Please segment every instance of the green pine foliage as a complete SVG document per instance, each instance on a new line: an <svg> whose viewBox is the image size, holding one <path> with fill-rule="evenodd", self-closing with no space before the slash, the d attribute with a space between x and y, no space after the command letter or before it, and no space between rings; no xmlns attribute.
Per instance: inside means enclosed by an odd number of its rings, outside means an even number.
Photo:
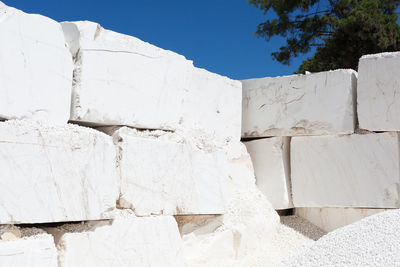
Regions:
<svg viewBox="0 0 400 267"><path fill-rule="evenodd" d="M272 57L283 64L289 65L292 58L311 51L315 47L315 53L301 64L297 72L302 74L306 71L315 72L341 68L348 68L357 69L359 59L362 55L375 53L396 51L400 50L400 28L397 23L400 0L249 0L249 3L262 10L266 13L271 10L276 13L277 17L259 24L255 34L268 41L275 36L281 36L286 38L286 45L281 47L279 51L271 53Z"/></svg>

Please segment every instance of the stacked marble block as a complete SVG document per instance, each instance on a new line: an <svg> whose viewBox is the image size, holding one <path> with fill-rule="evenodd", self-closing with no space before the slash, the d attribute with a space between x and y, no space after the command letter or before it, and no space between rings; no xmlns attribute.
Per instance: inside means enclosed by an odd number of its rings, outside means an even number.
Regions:
<svg viewBox="0 0 400 267"><path fill-rule="evenodd" d="M400 108L400 97L395 93L400 89L397 68L400 64L400 53L364 56L360 59L358 75L354 70L338 70L311 74L246 80L242 81L243 85L243 99L242 138L247 139L246 145L253 161L258 186L277 209L295 208L295 213L311 221L325 230L329 231L385 209L399 208L400 169L399 138L397 132L400 126L396 113Z"/></svg>
<svg viewBox="0 0 400 267"><path fill-rule="evenodd" d="M182 56L156 47L133 37L111 32L92 22L69 22L59 23L43 16L23 13L0 2L0 32L7 42L0 42L0 59L4 68L0 68L0 120L0 168L0 266L184 266L183 244L174 215L224 214L230 193L231 165L235 158L247 153L240 141L241 115L241 83L197 68Z"/></svg>

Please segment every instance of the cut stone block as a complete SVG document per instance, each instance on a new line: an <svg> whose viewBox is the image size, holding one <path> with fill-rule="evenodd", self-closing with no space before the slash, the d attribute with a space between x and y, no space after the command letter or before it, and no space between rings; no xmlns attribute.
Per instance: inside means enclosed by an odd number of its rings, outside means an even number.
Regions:
<svg viewBox="0 0 400 267"><path fill-rule="evenodd" d="M53 237L42 230L34 228L19 229L15 227L5 226L0 226L1 235L3 236L7 233L18 230L22 233L22 237L7 241L0 240L0 266L21 266L44 267L57 267L57 251L55 246Z"/></svg>
<svg viewBox="0 0 400 267"><path fill-rule="evenodd" d="M54 235L56 241L59 254L59 267L90 266L109 267L114 266L118 267L129 266L184 266L184 262L182 252L182 242L176 222L172 216L146 217L140 218L124 212L123 216L119 217L112 221L90 222L78 225L65 225L55 228L45 229Z"/></svg>
<svg viewBox="0 0 400 267"><path fill-rule="evenodd" d="M106 30L94 22L63 22L62 26L71 51L75 58L75 68L71 120L100 125L126 125L138 128L153 129L174 130L181 127L196 131L202 131L209 135L216 136L222 140L240 139L241 90L241 83L194 67L192 62L173 52L161 49L150 44L133 37Z"/></svg>
<svg viewBox="0 0 400 267"><path fill-rule="evenodd" d="M113 137L119 152L118 163L121 182L119 205L124 208L134 209L136 215L144 216L154 214L174 215L179 214L220 214L225 212L228 176L225 168L228 163L223 154L218 151L211 151L201 150L184 138L177 134L160 131L139 131L125 127L114 132Z"/></svg>
<svg viewBox="0 0 400 267"><path fill-rule="evenodd" d="M289 158L290 154L289 149L290 141L290 137L274 137L272 138L268 138L251 141L245 143L251 157L253 164L258 188L269 200L275 209L285 209L293 207L292 203L290 187L290 160Z"/></svg>
<svg viewBox="0 0 400 267"><path fill-rule="evenodd" d="M5 41L0 43L0 60L2 67L0 71L0 119L29 119L52 124L66 124L69 118L70 110L73 64L71 56L65 45L64 35L60 25L55 21L40 15L27 14L19 10L7 6L0 2L0 34Z"/></svg>
<svg viewBox="0 0 400 267"><path fill-rule="evenodd" d="M360 128L372 131L400 131L400 69L400 51L393 53L384 53L364 56L360 59L358 68L359 72L359 78L357 87L358 119Z"/></svg>
<svg viewBox="0 0 400 267"><path fill-rule="evenodd" d="M45 127L39 124L17 121L9 121L0 123L0 223L38 223L68 221L97 220L109 218L109 212L115 208L118 193L115 160L116 155L115 148L110 137L100 132L90 129L73 125L54 127Z"/></svg>
<svg viewBox="0 0 400 267"><path fill-rule="evenodd" d="M305 137L293 137L291 141L291 177L294 207L350 207L373 208L395 208L400 206L399 195L400 182L399 153L399 137L397 133L389 133L337 136Z"/></svg>
<svg viewBox="0 0 400 267"><path fill-rule="evenodd" d="M356 97L356 91L357 73L352 70L337 70L304 75L296 75L272 78L251 79L242 81L243 93L242 137L292 136L306 135L346 134L354 132L356 117L354 101Z"/></svg>
<svg viewBox="0 0 400 267"><path fill-rule="evenodd" d="M71 117L71 120L104 125L128 125L143 128L175 129L178 125L180 119L182 94L186 86L192 63L181 56L170 51L163 50L136 38L103 29L97 23L86 22L63 22L62 26L71 51L75 58L75 67Z"/></svg>
<svg viewBox="0 0 400 267"><path fill-rule="evenodd" d="M329 232L360 220L364 218L386 210L388 209L381 209L339 208L295 208L295 214L305 219L327 232Z"/></svg>

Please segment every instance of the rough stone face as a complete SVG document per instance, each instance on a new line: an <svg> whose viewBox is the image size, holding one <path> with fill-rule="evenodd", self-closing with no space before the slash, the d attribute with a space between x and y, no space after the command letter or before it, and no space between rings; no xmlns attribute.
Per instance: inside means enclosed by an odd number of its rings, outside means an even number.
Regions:
<svg viewBox="0 0 400 267"><path fill-rule="evenodd" d="M240 82L231 80L194 67L192 62L173 52L161 49L136 38L103 29L100 25L92 22L63 22L62 26L71 52L75 58L75 68L71 120L102 125L126 125L138 128L172 130L179 128L186 128L191 130L202 131L209 135L217 137L222 140L240 140L241 88Z"/></svg>
<svg viewBox="0 0 400 267"><path fill-rule="evenodd" d="M220 214L225 212L228 176L225 169L228 163L223 154L216 150L212 151L201 150L184 138L177 134L160 131L138 131L124 127L114 132L113 137L119 152L118 159L120 178L120 194L119 205L124 208L130 208L138 215L143 216L154 214L174 215L179 214Z"/></svg>
<svg viewBox="0 0 400 267"><path fill-rule="evenodd" d="M239 142L241 133L242 95L242 87L240 82L209 72L203 69L193 68L191 72L188 88L183 96L182 104L183 114L181 118L181 128L188 130L192 130L196 132L203 132L207 135L209 139L218 140L225 143L229 141L235 142Z"/></svg>
<svg viewBox="0 0 400 267"><path fill-rule="evenodd" d="M65 45L65 39L60 25L55 21L40 15L26 14L19 10L7 6L0 2L0 34L5 41L0 43L0 60L2 67L0 71L0 119L29 119L54 124L66 124L69 118L73 67L72 58Z"/></svg>
<svg viewBox="0 0 400 267"><path fill-rule="evenodd" d="M376 134L335 136L307 137L293 137L291 141L291 176L294 207L352 207L375 208L395 208L400 206L399 197L400 172L399 165L399 137L397 133L388 132Z"/></svg>
<svg viewBox="0 0 400 267"><path fill-rule="evenodd" d="M250 156L244 143L240 142L233 142L226 146L223 150L228 162L228 165L226 165L226 172L227 172L231 182L231 188L236 186L245 188L247 187L251 187L256 183L254 172L253 164Z"/></svg>
<svg viewBox="0 0 400 267"><path fill-rule="evenodd" d="M55 246L53 237L41 230L37 229L22 230L23 236L11 241L0 241L0 266L15 266L50 267L57 267L57 251ZM10 228L6 226L0 226L0 232L9 232L6 228Z"/></svg>
<svg viewBox="0 0 400 267"><path fill-rule="evenodd" d="M271 138L268 138L251 141L245 143L251 157L253 164L258 188L259 188L271 203L275 209L285 209L293 207L292 202L290 188L290 166L289 151L290 139L287 137L275 137Z"/></svg>
<svg viewBox="0 0 400 267"><path fill-rule="evenodd" d="M71 221L93 220L109 218L109 211L113 211L118 196L117 183L117 175L115 165L115 148L110 137L94 130L73 125L54 127L45 127L41 125L22 121L8 121L0 123L0 223L43 223L48 222Z"/></svg>
<svg viewBox="0 0 400 267"><path fill-rule="evenodd" d="M303 135L314 135L337 134L353 133L355 126L355 114L353 102L356 95L356 72L352 70L337 70L304 75L296 75L271 78L252 79L242 81L243 93L242 137L292 136Z"/></svg>
<svg viewBox="0 0 400 267"><path fill-rule="evenodd" d="M318 227L327 232L329 232L341 227L351 224L364 218L383 211L388 209L374 209L352 208L295 208L295 214L307 220Z"/></svg>
<svg viewBox="0 0 400 267"><path fill-rule="evenodd" d="M393 53L384 53L372 55L367 55L362 57L359 62L359 78L357 87L358 119L360 128L372 131L400 131L400 103L400 69L400 51Z"/></svg>
<svg viewBox="0 0 400 267"><path fill-rule="evenodd" d="M184 266L182 251L182 242L176 222L172 216L146 217L139 218L125 213L123 216L112 221L93 222L77 225L64 225L57 228L45 229L54 235L56 241L59 254L59 267L92 266L116 267L131 266Z"/></svg>

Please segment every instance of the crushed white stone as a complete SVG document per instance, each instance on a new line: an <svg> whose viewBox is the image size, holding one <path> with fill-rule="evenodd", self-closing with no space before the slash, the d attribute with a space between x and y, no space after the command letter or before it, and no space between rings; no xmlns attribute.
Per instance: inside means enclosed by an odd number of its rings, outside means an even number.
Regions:
<svg viewBox="0 0 400 267"><path fill-rule="evenodd" d="M283 217L279 224L279 217L269 202L258 189L250 187L242 190L237 189L232 198L227 212L224 216L206 217L188 216L188 218L182 216L177 219L179 224L184 243L184 252L187 266L275 266L280 263L291 254L303 249L325 234L322 230L303 219L296 216Z"/></svg>
<svg viewBox="0 0 400 267"><path fill-rule="evenodd" d="M290 257L282 263L282 266L400 266L400 210L396 209L376 214L344 227L338 229L329 233L313 244L313 245L297 254Z"/></svg>
<svg viewBox="0 0 400 267"><path fill-rule="evenodd" d="M304 236L305 236L315 241L319 239L324 235L327 233L307 220L301 217L296 215L291 215L293 216L282 216L281 219L281 224L296 231Z"/></svg>
<svg viewBox="0 0 400 267"><path fill-rule="evenodd" d="M319 228L298 216L286 216L281 218L281 223L273 234L270 240L264 240L254 252L235 262L232 266L244 267L245 266L276 266L291 255L295 254L311 245L322 236L326 233Z"/></svg>

